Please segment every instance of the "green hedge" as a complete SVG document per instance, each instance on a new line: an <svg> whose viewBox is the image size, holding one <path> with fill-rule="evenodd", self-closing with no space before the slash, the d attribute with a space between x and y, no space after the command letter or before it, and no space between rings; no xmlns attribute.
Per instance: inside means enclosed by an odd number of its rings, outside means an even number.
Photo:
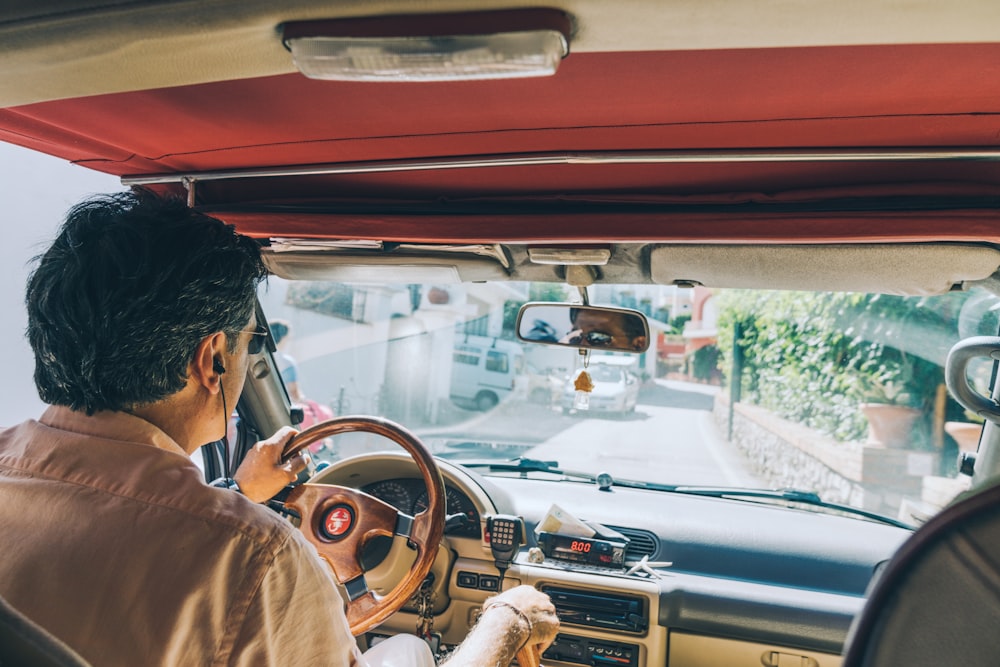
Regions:
<svg viewBox="0 0 1000 667"><path fill-rule="evenodd" d="M948 350L957 339L957 319L967 293L955 293L932 298L836 293L817 293L735 290L718 294L720 364L728 384L731 378L734 325L739 321L744 333L739 343L745 357L741 397L791 420L802 423L844 441L864 439L867 424L858 407L861 402L893 402L921 408L929 416L938 386L944 381L943 366ZM926 439L930 423L922 429Z"/></svg>

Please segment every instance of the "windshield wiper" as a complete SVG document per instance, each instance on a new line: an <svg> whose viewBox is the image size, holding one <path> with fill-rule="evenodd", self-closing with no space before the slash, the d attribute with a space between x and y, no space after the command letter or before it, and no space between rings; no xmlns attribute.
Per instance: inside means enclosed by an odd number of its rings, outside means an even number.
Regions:
<svg viewBox="0 0 1000 667"><path fill-rule="evenodd" d="M898 527L913 530L913 526L902 521L873 512L852 506L824 501L816 492L794 489L748 489L721 487L709 487L676 485L672 486L662 485L657 490L687 494L721 498L751 498L776 499L829 509L864 517L876 521ZM615 484L631 486L631 484L616 480ZM651 487L643 484L646 489Z"/></svg>
<svg viewBox="0 0 1000 667"><path fill-rule="evenodd" d="M524 473L537 472L561 475L592 482L597 478L589 473L561 470L557 461L547 461L523 457L518 457L504 461L471 461L465 460L456 462L464 467L477 468L484 468L492 472L519 472Z"/></svg>
<svg viewBox="0 0 1000 667"><path fill-rule="evenodd" d="M817 492L795 489L751 489L724 487L672 485L614 478L612 484L616 486L719 498L751 498L772 499L804 504L859 516L897 527L912 530L914 526L893 518L852 506L823 501ZM476 468L484 468L492 472L537 472L561 475L591 482L597 482L597 476L587 473L559 469L557 461L546 461L524 457L519 457L505 461L460 461L461 466Z"/></svg>

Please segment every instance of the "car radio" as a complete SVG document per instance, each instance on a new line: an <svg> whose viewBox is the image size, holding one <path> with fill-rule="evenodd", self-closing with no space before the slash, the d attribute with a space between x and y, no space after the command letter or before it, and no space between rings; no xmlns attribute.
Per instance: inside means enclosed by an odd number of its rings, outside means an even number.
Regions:
<svg viewBox="0 0 1000 667"><path fill-rule="evenodd" d="M606 630L639 634L645 633L648 627L647 608L643 598L638 596L628 596L597 591L566 588L551 586L542 586L541 590L549 596L562 623Z"/></svg>

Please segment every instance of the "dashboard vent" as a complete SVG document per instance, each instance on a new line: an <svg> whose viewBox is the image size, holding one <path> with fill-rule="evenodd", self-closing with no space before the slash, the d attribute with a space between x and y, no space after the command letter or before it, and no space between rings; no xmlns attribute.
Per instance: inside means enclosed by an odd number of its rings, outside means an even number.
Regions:
<svg viewBox="0 0 1000 667"><path fill-rule="evenodd" d="M659 549L659 541L657 537L649 531L631 528L615 526L608 526L611 528L623 534L628 537L630 541L626 551L626 561L639 561L643 556L647 556L654 561Z"/></svg>

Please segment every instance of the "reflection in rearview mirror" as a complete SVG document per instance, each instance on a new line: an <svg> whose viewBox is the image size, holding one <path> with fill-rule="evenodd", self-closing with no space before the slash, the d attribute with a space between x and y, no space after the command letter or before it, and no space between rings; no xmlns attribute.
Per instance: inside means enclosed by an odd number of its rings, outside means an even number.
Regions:
<svg viewBox="0 0 1000 667"><path fill-rule="evenodd" d="M517 335L519 340L578 348L586 348L639 353L646 351L649 345L649 327L644 314L634 310L618 308L552 303L528 303L521 307L517 322Z"/></svg>

